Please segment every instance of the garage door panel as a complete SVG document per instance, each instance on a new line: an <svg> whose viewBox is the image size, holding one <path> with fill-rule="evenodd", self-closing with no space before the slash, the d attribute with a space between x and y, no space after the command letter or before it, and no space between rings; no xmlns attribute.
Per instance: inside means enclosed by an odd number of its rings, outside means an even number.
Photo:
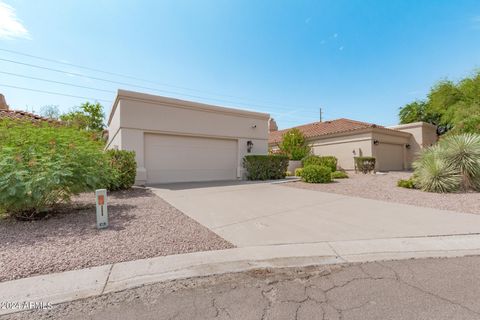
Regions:
<svg viewBox="0 0 480 320"><path fill-rule="evenodd" d="M403 145L391 144L382 143L375 147L378 149L376 150L378 165L378 169L381 171L399 171L404 170L404 154Z"/></svg>
<svg viewBox="0 0 480 320"><path fill-rule="evenodd" d="M237 155L237 141L230 140L193 137L155 134L145 134L145 164L147 171L147 183L161 183L194 181L229 180L236 179Z"/></svg>

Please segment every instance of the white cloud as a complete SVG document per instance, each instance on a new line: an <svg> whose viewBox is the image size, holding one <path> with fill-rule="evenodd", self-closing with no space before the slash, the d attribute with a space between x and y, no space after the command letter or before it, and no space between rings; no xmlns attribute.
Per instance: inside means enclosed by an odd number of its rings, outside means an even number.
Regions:
<svg viewBox="0 0 480 320"><path fill-rule="evenodd" d="M0 1L0 39L11 39L20 38L31 39L29 31L23 25L16 15L15 9L11 6L5 3Z"/></svg>

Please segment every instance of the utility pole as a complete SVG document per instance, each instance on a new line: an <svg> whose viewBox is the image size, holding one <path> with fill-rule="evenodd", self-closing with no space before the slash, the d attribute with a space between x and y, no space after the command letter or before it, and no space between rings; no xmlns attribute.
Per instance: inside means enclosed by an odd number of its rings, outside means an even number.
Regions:
<svg viewBox="0 0 480 320"><path fill-rule="evenodd" d="M321 106L319 109L319 121L322 122L322 116L323 112Z"/></svg>

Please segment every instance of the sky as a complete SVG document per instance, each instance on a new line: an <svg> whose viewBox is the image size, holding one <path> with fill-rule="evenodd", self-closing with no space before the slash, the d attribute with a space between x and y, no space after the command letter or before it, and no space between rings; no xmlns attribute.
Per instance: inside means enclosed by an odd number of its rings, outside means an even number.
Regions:
<svg viewBox="0 0 480 320"><path fill-rule="evenodd" d="M0 89L11 108L39 112L44 105L57 105L63 113L86 101L98 101L104 105L108 116L117 89L125 89L237 108L267 112L275 118L280 128L286 128L319 120L319 108L323 109L323 121L342 117L384 125L398 124L398 109L405 104L425 97L432 85L445 78L456 81L480 69L480 1L476 0L375 0L317 0L313 1L287 0L205 0L119 1L107 0L57 1L0 0Z"/></svg>

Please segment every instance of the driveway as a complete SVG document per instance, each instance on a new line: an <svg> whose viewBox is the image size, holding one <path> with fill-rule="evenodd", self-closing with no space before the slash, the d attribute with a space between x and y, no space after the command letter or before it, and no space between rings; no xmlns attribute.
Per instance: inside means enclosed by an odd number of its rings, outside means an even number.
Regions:
<svg viewBox="0 0 480 320"><path fill-rule="evenodd" d="M263 183L243 182L213 183L188 183L157 186L151 189L158 195L178 209L238 247L283 244L350 240L451 235L480 233L480 216L476 215L360 198L295 188L286 188L275 183Z"/></svg>

